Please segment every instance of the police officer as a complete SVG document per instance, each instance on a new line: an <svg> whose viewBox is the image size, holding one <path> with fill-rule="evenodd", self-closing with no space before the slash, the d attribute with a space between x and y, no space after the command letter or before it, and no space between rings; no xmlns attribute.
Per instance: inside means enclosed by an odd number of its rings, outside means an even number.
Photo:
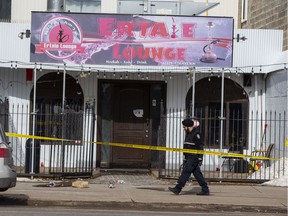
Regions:
<svg viewBox="0 0 288 216"><path fill-rule="evenodd" d="M177 195L180 193L182 189L185 185L192 173L200 186L201 186L201 191L196 194L199 195L209 195L209 189L204 177L200 169L201 164L202 166L202 161L203 155L188 153L184 153L184 158L183 169L175 187L169 187L170 191ZM198 125L197 126L196 121L195 121L191 119L186 119L181 122L186 133L183 148L186 149L190 149L203 150L203 145L201 136L200 132L196 129Z"/></svg>

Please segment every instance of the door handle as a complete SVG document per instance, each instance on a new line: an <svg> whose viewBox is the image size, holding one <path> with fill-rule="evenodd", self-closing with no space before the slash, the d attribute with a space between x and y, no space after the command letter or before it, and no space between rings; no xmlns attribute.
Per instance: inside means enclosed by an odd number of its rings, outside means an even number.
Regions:
<svg viewBox="0 0 288 216"><path fill-rule="evenodd" d="M150 119L148 117L146 120L146 125L148 128L150 121Z"/></svg>

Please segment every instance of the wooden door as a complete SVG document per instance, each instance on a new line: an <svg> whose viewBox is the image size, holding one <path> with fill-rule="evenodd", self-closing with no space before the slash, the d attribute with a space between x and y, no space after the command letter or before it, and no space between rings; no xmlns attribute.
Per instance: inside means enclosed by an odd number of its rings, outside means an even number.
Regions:
<svg viewBox="0 0 288 216"><path fill-rule="evenodd" d="M125 85L121 84L115 84L114 93L113 122L113 142L145 145L149 145L150 135L149 124L150 120L149 105L149 85L141 84L126 84ZM116 147L112 147L112 158L111 165L112 167L144 168L149 168L151 164L151 158L149 150L134 149L130 148Z"/></svg>

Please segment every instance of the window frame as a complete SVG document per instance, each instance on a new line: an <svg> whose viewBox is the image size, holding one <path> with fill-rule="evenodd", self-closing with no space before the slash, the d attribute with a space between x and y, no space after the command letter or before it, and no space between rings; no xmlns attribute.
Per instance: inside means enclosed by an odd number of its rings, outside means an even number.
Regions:
<svg viewBox="0 0 288 216"><path fill-rule="evenodd" d="M101 0L66 0L65 3L65 7L67 11L82 13L88 13L93 11L83 11L83 6L85 6L85 3L94 3L92 2L96 3L95 7L94 7L95 9L100 8L100 11L99 9L92 12L94 13L98 13L98 12L100 13L101 12L101 8L102 2ZM75 2L79 3L76 5L79 10L75 11L73 11L66 6L70 3L77 3Z"/></svg>
<svg viewBox="0 0 288 216"><path fill-rule="evenodd" d="M245 22L247 21L248 11L248 1L250 0L242 0L241 3L241 23Z"/></svg>

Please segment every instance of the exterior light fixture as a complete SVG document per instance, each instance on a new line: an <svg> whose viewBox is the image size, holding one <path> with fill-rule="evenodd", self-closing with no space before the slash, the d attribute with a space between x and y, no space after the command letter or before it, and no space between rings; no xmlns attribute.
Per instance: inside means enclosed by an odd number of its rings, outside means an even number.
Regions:
<svg viewBox="0 0 288 216"><path fill-rule="evenodd" d="M241 41L239 40L244 41L248 39L244 36L241 36L240 38L240 34L237 34L236 38L233 39L236 39L237 42L239 42Z"/></svg>
<svg viewBox="0 0 288 216"><path fill-rule="evenodd" d="M31 34L30 30L28 29L24 32L20 32L18 35L19 38L22 39L24 38L24 34L26 38L30 38Z"/></svg>

